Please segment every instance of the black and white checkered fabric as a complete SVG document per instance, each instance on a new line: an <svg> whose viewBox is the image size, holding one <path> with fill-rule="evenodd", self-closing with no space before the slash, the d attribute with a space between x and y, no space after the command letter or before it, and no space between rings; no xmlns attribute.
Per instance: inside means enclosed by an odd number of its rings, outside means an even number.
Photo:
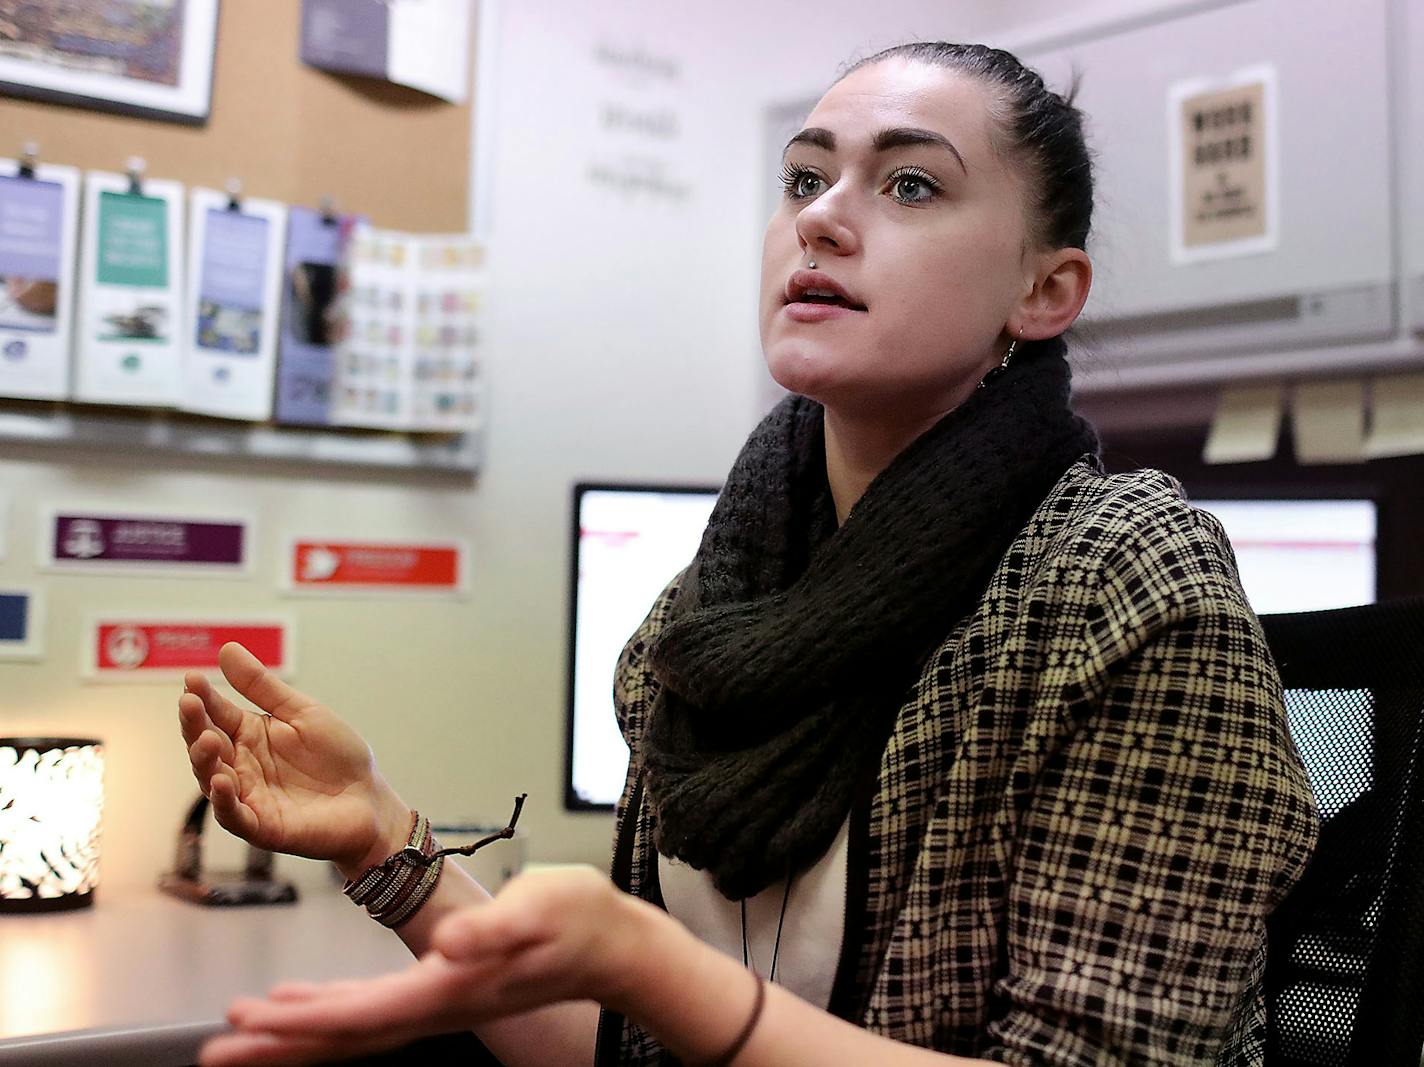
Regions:
<svg viewBox="0 0 1424 1067"><path fill-rule="evenodd" d="M1081 463L1070 468L1010 546L976 610L948 635L903 703L870 806L867 853L850 878L864 880L864 911L846 922L863 924L857 970L861 1025L895 1040L959 1055L1027 1065L1259 1063L1264 1029L1265 918L1298 878L1314 844L1317 822L1310 786L1288 730L1277 676L1255 617L1244 601L1231 550L1217 521L1184 502L1177 482L1157 471L1107 476ZM673 583L624 650L615 679L615 706L634 757L618 820L621 828L638 765L639 741L657 684L644 656L678 591ZM630 892L646 892L654 865L651 812L644 803L637 814ZM648 1036L625 1022L621 1064L671 1063Z"/></svg>

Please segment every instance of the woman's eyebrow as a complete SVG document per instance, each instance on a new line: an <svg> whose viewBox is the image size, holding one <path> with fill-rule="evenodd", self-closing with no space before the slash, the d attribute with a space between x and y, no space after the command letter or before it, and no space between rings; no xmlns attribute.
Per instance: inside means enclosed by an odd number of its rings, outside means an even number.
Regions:
<svg viewBox="0 0 1424 1067"><path fill-rule="evenodd" d="M872 143L876 151L884 152L896 148L908 146L937 146L946 149L953 155L963 171L967 176L967 167L961 154L952 142L945 136L935 131L921 128L905 127L891 127L875 133Z"/></svg>
<svg viewBox="0 0 1424 1067"><path fill-rule="evenodd" d="M783 151L783 155L795 144L804 144L830 151L835 151L836 137L831 131L823 128L808 127L801 130L790 138Z"/></svg>
<svg viewBox="0 0 1424 1067"><path fill-rule="evenodd" d="M893 127L879 130L872 139L872 147L879 153L906 146L932 146L944 148L952 154L967 176L967 167L961 154L949 139L936 131L911 127ZM795 144L803 144L834 152L837 139L833 132L825 128L807 127L790 138L782 155Z"/></svg>

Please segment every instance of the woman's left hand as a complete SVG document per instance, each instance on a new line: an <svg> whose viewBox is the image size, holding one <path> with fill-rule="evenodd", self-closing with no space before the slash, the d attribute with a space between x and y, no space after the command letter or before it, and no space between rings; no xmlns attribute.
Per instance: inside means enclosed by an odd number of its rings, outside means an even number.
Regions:
<svg viewBox="0 0 1424 1067"><path fill-rule="evenodd" d="M245 1064L304 1064L392 1049L424 1035L469 1029L481 1023L563 1001L593 999L616 1008L624 1004L647 934L648 921L662 915L650 906L618 891L604 875L590 869L529 874L512 880L492 902L447 916L433 931L433 949L407 970L374 978L321 984L287 984L274 988L266 999L239 999L227 1013L234 1031L209 1040L202 1049L203 1067Z"/></svg>

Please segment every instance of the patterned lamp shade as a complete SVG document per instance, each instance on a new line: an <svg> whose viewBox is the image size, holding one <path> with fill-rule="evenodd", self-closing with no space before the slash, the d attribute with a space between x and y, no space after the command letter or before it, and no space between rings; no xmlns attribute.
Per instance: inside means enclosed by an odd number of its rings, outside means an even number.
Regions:
<svg viewBox="0 0 1424 1067"><path fill-rule="evenodd" d="M83 907L92 904L98 876L103 760L101 742L89 738L0 738L0 913L44 911Z"/></svg>

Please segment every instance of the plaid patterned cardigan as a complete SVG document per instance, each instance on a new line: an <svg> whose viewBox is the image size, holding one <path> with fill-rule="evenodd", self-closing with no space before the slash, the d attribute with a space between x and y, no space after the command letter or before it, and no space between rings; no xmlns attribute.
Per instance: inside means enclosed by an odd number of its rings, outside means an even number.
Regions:
<svg viewBox="0 0 1424 1067"><path fill-rule="evenodd" d="M1185 504L1176 481L1155 470L1108 477L1080 462L1067 471L1008 549L976 609L947 636L908 693L882 760L876 794L853 811L845 944L830 1010L889 1038L946 1052L1018 1064L1256 1063L1261 1059L1266 916L1293 885L1312 850L1317 823L1310 787L1287 727L1278 678L1254 615L1245 603L1231 550L1216 519ZM653 811L641 800L640 739L657 685L644 655L678 594L674 581L625 648L615 678L615 706L633 757L618 817L614 872L625 890L657 901ZM625 1066L675 1062L636 1025L609 1017L607 1029Z"/></svg>

